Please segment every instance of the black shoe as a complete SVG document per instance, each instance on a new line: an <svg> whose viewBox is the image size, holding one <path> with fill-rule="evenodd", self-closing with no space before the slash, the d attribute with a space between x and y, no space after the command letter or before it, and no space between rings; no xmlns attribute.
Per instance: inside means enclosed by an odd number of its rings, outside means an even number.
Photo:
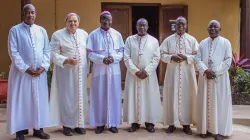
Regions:
<svg viewBox="0 0 250 140"><path fill-rule="evenodd" d="M207 133L205 134L200 134L201 139L202 138L206 138L213 135L211 134L213 133L211 133L207 131Z"/></svg>
<svg viewBox="0 0 250 140"><path fill-rule="evenodd" d="M104 127L106 126L97 126L95 133L98 134L100 134L104 131Z"/></svg>
<svg viewBox="0 0 250 140"><path fill-rule="evenodd" d="M25 140L24 136L23 131L19 131L17 132L16 133L16 139L14 140Z"/></svg>
<svg viewBox="0 0 250 140"><path fill-rule="evenodd" d="M215 136L215 140L223 140L225 138L223 136L218 134L218 135Z"/></svg>
<svg viewBox="0 0 250 140"><path fill-rule="evenodd" d="M73 136L73 134L72 129L67 127L63 126L63 134L66 136Z"/></svg>
<svg viewBox="0 0 250 140"><path fill-rule="evenodd" d="M22 133L25 135L28 135L29 134L29 130L27 129L23 130L22 129Z"/></svg>
<svg viewBox="0 0 250 140"><path fill-rule="evenodd" d="M183 125L183 132L184 132L188 135L192 135L192 131L190 127L190 125Z"/></svg>
<svg viewBox="0 0 250 140"><path fill-rule="evenodd" d="M176 129L176 127L172 125L170 125L167 130L166 133L173 133Z"/></svg>
<svg viewBox="0 0 250 140"><path fill-rule="evenodd" d="M86 134L86 132L84 128L76 128L74 129L76 133L77 131L77 133L82 135L85 134Z"/></svg>
<svg viewBox="0 0 250 140"><path fill-rule="evenodd" d="M131 126L127 131L130 132L134 132L140 128L140 124L136 123L132 123Z"/></svg>
<svg viewBox="0 0 250 140"><path fill-rule="evenodd" d="M153 123L145 123L146 129L149 133L154 133L155 132L154 125Z"/></svg>
<svg viewBox="0 0 250 140"><path fill-rule="evenodd" d="M43 129L37 130L34 129L34 131L33 136L36 137L37 137L41 139L50 139L50 136L48 134L44 133Z"/></svg>
<svg viewBox="0 0 250 140"><path fill-rule="evenodd" d="M117 127L112 127L108 129L113 133L118 133L118 131Z"/></svg>

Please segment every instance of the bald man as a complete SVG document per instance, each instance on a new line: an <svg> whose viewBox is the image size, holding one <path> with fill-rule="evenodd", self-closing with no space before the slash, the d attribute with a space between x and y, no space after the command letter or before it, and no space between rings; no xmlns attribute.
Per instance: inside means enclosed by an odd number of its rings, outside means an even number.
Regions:
<svg viewBox="0 0 250 140"><path fill-rule="evenodd" d="M51 93L50 106L51 112L52 126L63 125L63 134L67 136L72 136L74 131L79 134L85 134L86 132L84 128L87 123L88 125L88 109L87 84L87 75L89 71L89 66L88 64L86 44L87 44L88 33L83 30L78 28L80 23L80 17L75 13L69 13L65 19L65 28L59 30L53 33L50 44L52 49L52 61L55 63L54 68L51 87Z"/></svg>
<svg viewBox="0 0 250 140"><path fill-rule="evenodd" d="M221 27L220 29L220 24L217 20L212 20L208 25L207 32L208 30L209 37L201 41L198 52L196 58L197 68L199 71L199 83L197 99L197 132L200 133L203 138L210 136L212 134L216 135L215 140L223 140L223 136L231 136L232 130L232 111L231 90L229 77L228 70L230 68L232 59L232 52L231 45L228 39L220 36Z"/></svg>
<svg viewBox="0 0 250 140"><path fill-rule="evenodd" d="M196 98L197 86L195 70L194 63L195 58L194 56L198 49L198 43L194 37L186 33L187 23L186 19L183 17L178 17L176 20L176 33L166 38L163 42L160 47L161 53L161 60L166 63L167 63L167 67L165 77L163 93L163 121L164 125L169 125L169 126L166 132L168 133L172 133L176 130L176 126L183 125L183 131L188 135L192 135L192 132L190 128L190 124L195 124Z"/></svg>
<svg viewBox="0 0 250 140"><path fill-rule="evenodd" d="M134 132L139 128L141 124L145 123L146 130L151 133L155 132L154 123L162 122L162 108L160 99L160 95L156 69L160 60L160 50L158 40L152 36L147 33L148 27L148 21L142 18L138 20L136 26L138 33L134 35L128 37L125 44L124 59L125 64L127 68L126 80L124 94L124 104L123 111L124 121L132 125L128 130L128 132Z"/></svg>
<svg viewBox="0 0 250 140"><path fill-rule="evenodd" d="M28 129L33 128L34 130L33 136L43 139L49 139L50 137L48 134L44 133L42 127L50 127L49 120L49 112L47 79L47 75L46 71L49 69L50 63L50 47L46 30L42 27L35 24L34 23L36 16L36 10L34 6L30 4L24 6L22 14L24 19L22 23L15 26L11 28L9 32L8 45L9 56L10 56L12 62L11 65L9 77L7 109L7 133L12 134L16 133L16 140L24 140L24 134L28 134Z"/></svg>

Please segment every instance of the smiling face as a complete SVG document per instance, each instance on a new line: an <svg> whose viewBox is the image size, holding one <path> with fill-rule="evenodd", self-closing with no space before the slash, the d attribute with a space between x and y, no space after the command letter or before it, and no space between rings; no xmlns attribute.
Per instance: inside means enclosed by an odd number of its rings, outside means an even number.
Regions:
<svg viewBox="0 0 250 140"><path fill-rule="evenodd" d="M101 28L105 30L109 30L107 29L111 28L112 24L112 16L109 14L104 14L100 16L100 20Z"/></svg>
<svg viewBox="0 0 250 140"><path fill-rule="evenodd" d="M148 26L148 21L145 19L139 19L137 22L136 28L138 32L139 35L143 35L147 34Z"/></svg>
<svg viewBox="0 0 250 140"><path fill-rule="evenodd" d="M207 29L208 33L211 38L215 38L218 37L221 30L219 22L214 20L215 21L211 21L209 24Z"/></svg>
<svg viewBox="0 0 250 140"><path fill-rule="evenodd" d="M185 18L181 17L182 18L177 18L176 21L176 30L178 35L182 35L186 32L187 26L187 22Z"/></svg>
<svg viewBox="0 0 250 140"><path fill-rule="evenodd" d="M30 4L26 5L25 5L23 9L23 19L26 24L30 25L34 24L36 16L36 11L34 6Z"/></svg>
<svg viewBox="0 0 250 140"><path fill-rule="evenodd" d="M66 27L71 33L75 33L75 32L79 26L79 19L77 15L73 15L66 18Z"/></svg>

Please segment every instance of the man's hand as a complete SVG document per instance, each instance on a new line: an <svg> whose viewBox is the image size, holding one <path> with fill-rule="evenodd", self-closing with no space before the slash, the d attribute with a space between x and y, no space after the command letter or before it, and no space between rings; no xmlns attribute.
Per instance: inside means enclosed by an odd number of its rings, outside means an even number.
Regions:
<svg viewBox="0 0 250 140"><path fill-rule="evenodd" d="M206 75L207 79L214 79L216 76L214 72L210 69L208 69L204 72Z"/></svg>
<svg viewBox="0 0 250 140"><path fill-rule="evenodd" d="M37 71L32 68L30 66L25 72L29 74L30 76L35 77L40 75L36 72Z"/></svg>
<svg viewBox="0 0 250 140"><path fill-rule="evenodd" d="M109 61L108 57L106 57L103 59L103 63L106 65L109 65Z"/></svg>
<svg viewBox="0 0 250 140"><path fill-rule="evenodd" d="M64 64L77 65L79 61L77 60L79 59L77 59L73 57L74 58L67 58L64 62Z"/></svg>
<svg viewBox="0 0 250 140"><path fill-rule="evenodd" d="M115 61L114 60L112 56L108 56L109 64L111 64Z"/></svg>
<svg viewBox="0 0 250 140"><path fill-rule="evenodd" d="M183 60L181 61L186 60L187 60L187 56L183 54L176 54Z"/></svg>
<svg viewBox="0 0 250 140"><path fill-rule="evenodd" d="M40 75L46 70L42 67L38 67L40 68L37 68L36 73L38 73Z"/></svg>
<svg viewBox="0 0 250 140"><path fill-rule="evenodd" d="M175 61L175 62L179 63L183 60L182 59L180 56L176 55L172 55L171 60Z"/></svg>
<svg viewBox="0 0 250 140"><path fill-rule="evenodd" d="M135 73L135 74L138 78L143 79L147 78L148 76L146 71L145 70L141 70Z"/></svg>

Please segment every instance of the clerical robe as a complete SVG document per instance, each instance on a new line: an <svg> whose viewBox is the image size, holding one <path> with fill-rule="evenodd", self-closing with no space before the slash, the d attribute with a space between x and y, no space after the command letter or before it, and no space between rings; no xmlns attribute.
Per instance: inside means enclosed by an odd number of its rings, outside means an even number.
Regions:
<svg viewBox="0 0 250 140"><path fill-rule="evenodd" d="M206 134L207 131L214 134L219 134L225 136L230 136L232 133L232 108L231 91L229 75L228 70L230 67L232 59L232 53L230 41L220 36L213 40L209 37L201 41L199 49L196 57L197 67L199 71L198 89L197 100L197 132L199 133ZM207 79L204 73L208 68L215 72L216 78L214 79Z"/></svg>
<svg viewBox="0 0 250 140"><path fill-rule="evenodd" d="M81 29L77 29L74 34L70 33L66 28L54 32L50 43L52 48L52 60L54 63L54 67L51 88L51 97L50 101L51 115L51 125L53 126L62 125L66 127L73 128L79 127L80 128L84 128L85 125L88 124L88 108L87 83L87 76L89 67L88 65L86 45L88 36L87 32ZM73 58L73 57L79 60L78 65L63 64L67 58Z"/></svg>
<svg viewBox="0 0 250 140"><path fill-rule="evenodd" d="M198 44L195 38L190 35L186 33L181 36L174 34L166 38L163 42L160 47L161 53L161 60L167 64L164 83L163 96L163 125L173 125L177 126L182 125L189 125L195 123L196 100L197 86L195 70L194 64L195 60L194 54L198 51ZM179 63L171 60L172 55L179 53L183 54L187 56L187 60Z"/></svg>
<svg viewBox="0 0 250 140"><path fill-rule="evenodd" d="M89 114L90 112L89 121L89 126L102 126L107 124L108 127L118 127L122 122L122 117L121 113L122 105L122 98L121 79L121 75L120 66L119 62L122 60L123 56L124 43L121 35L119 32L112 28L106 31L105 31L100 28L98 28L91 33L90 34L88 39L87 48L89 53L88 56L93 63L92 72L91 86L90 91L90 107ZM107 65L103 63L103 59L108 56L112 56L114 60L114 63Z"/></svg>
<svg viewBox="0 0 250 140"><path fill-rule="evenodd" d="M124 61L127 68L126 79L124 95L123 118L125 122L142 124L146 122L149 123L153 123L162 122L162 108L161 104L159 87L156 69L159 63L160 59L160 49L159 45L158 40L150 35L146 35L141 37L137 35L134 35L127 38L125 45L124 56ZM135 73L141 70L145 70L149 76L145 79L141 79L136 76Z"/></svg>
<svg viewBox="0 0 250 140"><path fill-rule="evenodd" d="M9 32L8 43L8 50L11 61L8 84L7 111L7 134L13 134L16 132L21 130L34 128L37 129L45 127L49 127L49 105L48 100L47 71L50 65L50 47L46 30L42 27L34 24L30 26L24 23L21 23L11 28ZM33 77L25 72L29 67L36 69L39 67L43 67L45 70L41 75L37 77Z"/></svg>

